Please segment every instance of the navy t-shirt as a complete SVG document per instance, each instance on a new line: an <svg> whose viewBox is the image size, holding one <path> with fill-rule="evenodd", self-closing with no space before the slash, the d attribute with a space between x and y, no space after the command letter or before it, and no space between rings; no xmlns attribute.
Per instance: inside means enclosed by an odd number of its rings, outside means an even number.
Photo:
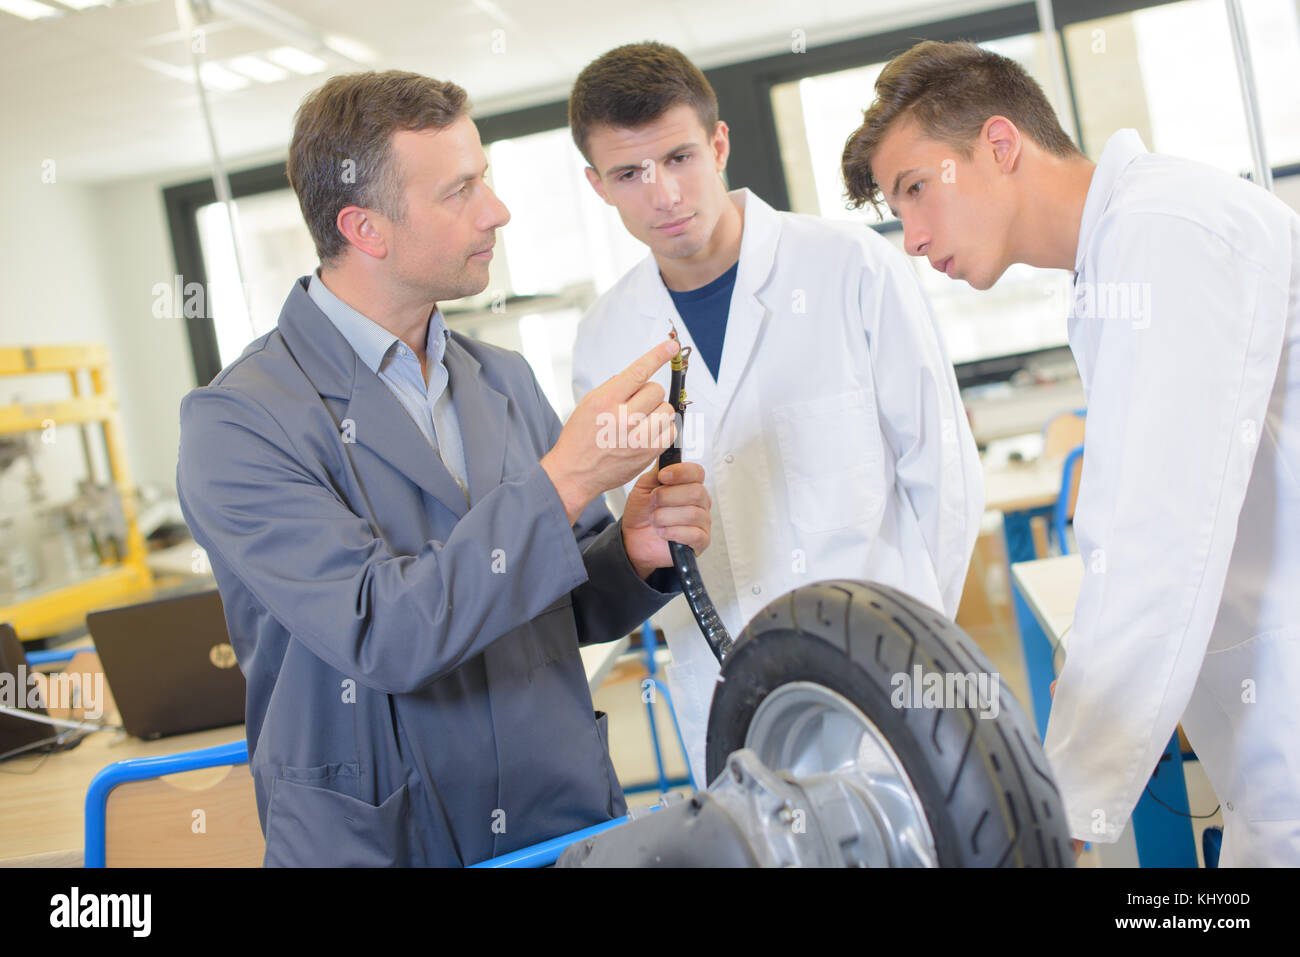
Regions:
<svg viewBox="0 0 1300 957"><path fill-rule="evenodd" d="M679 314L687 327L698 352L703 358L716 383L718 376L731 298L738 269L738 262L719 277L706 285L693 290L678 292L668 290Z"/></svg>

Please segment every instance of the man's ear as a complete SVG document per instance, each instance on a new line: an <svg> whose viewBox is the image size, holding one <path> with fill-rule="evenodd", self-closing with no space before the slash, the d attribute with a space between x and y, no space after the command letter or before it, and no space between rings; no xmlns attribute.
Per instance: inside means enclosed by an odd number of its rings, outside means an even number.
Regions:
<svg viewBox="0 0 1300 957"><path fill-rule="evenodd" d="M724 121L719 120L716 124L711 139L711 145L717 169L720 173L725 171L730 152L729 133L729 128Z"/></svg>
<svg viewBox="0 0 1300 957"><path fill-rule="evenodd" d="M587 180L599 197L609 205L614 205L608 197L598 172L590 166L583 169Z"/></svg>
<svg viewBox="0 0 1300 957"><path fill-rule="evenodd" d="M980 135L979 146L989 148L996 166L1004 173L1015 172L1022 146L1021 134L1013 122L1004 116L996 115L991 117L985 122Z"/></svg>
<svg viewBox="0 0 1300 957"><path fill-rule="evenodd" d="M385 258L387 254L387 242L377 223L371 210L353 205L342 208L336 218L336 227L348 242L363 253L377 259Z"/></svg>

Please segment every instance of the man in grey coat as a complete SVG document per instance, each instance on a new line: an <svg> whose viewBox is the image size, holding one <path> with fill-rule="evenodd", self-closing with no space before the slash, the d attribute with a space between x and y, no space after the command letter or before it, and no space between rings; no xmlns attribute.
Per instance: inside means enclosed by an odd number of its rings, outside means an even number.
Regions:
<svg viewBox="0 0 1300 957"><path fill-rule="evenodd" d="M322 262L318 272L295 283L274 330L250 344L241 357L182 401L178 486L184 515L216 574L233 645L247 680L247 736L268 865L463 865L621 815L626 805L609 758L605 721L594 714L578 645L618 638L662 605L675 589L667 540L707 547L709 502L700 466L685 463L658 474L652 463L674 437L671 409L650 377L677 349L665 342L584 399L563 429L521 356L449 332L436 304L485 289L495 233L510 216L484 181L485 156L461 88L406 72L338 76L306 98L297 116L287 169ZM600 496L643 473L621 521L615 522Z"/></svg>

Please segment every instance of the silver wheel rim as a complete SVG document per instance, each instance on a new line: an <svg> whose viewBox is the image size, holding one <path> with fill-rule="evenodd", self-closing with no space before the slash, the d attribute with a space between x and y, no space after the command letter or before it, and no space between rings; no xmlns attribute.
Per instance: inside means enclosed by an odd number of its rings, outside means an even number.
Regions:
<svg viewBox="0 0 1300 957"><path fill-rule="evenodd" d="M800 681L782 685L770 692L757 709L746 732L745 747L753 751L768 768L804 777L816 774L837 774L852 783L874 806L882 840L897 866L938 867L937 849L920 798L896 753L874 723L847 698L817 683Z"/></svg>

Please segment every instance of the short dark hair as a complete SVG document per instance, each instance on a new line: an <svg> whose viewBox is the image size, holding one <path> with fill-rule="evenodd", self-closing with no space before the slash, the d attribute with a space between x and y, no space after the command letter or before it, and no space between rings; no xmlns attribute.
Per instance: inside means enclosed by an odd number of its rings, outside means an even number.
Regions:
<svg viewBox="0 0 1300 957"><path fill-rule="evenodd" d="M1063 130L1041 87L1017 62L968 42L921 42L889 62L875 81L876 100L864 112L864 123L847 139L842 158L842 170L849 199L856 209L870 202L878 208L884 204L882 192L872 173L871 162L884 136L896 121L908 115L915 119L926 136L952 146L965 158L973 155L974 141L990 116L1005 115L1027 136L1051 154L1067 157L1083 155Z"/></svg>
<svg viewBox="0 0 1300 957"><path fill-rule="evenodd" d="M392 153L392 133L402 130L416 131L449 126L470 108L465 90L453 83L438 81L414 72L390 71L337 75L306 97L297 112L287 163L288 180L298 196L302 212L322 263L332 263L346 248L347 242L336 226L338 211L353 204L375 210L398 222L405 216L402 178Z"/></svg>
<svg viewBox="0 0 1300 957"><path fill-rule="evenodd" d="M590 164L588 141L592 128L603 125L633 130L654 121L674 106L685 103L694 109L706 131L712 132L718 120L718 107L716 94L702 72L676 48L657 42L644 42L620 46L604 54L585 67L576 80L569 101L569 121L574 143Z"/></svg>

